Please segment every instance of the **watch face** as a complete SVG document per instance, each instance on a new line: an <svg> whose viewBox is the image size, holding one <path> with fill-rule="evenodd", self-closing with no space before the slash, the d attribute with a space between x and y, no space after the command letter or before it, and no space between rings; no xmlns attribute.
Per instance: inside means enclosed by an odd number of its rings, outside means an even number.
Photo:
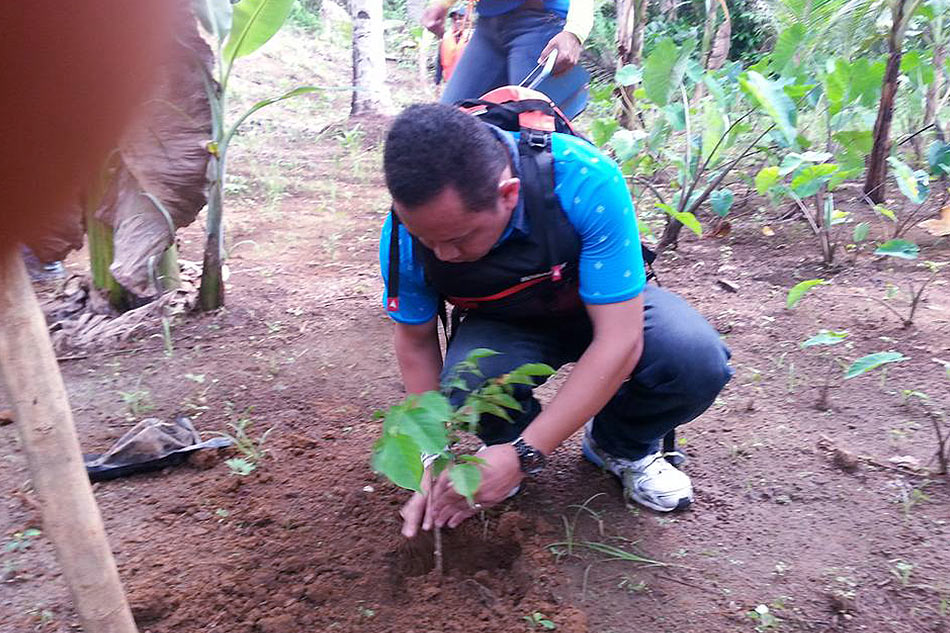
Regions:
<svg viewBox="0 0 950 633"><path fill-rule="evenodd" d="M546 458L541 452L525 443L520 437L513 445L515 448L519 458L520 466L521 471L528 475L535 475L542 471L546 464Z"/></svg>

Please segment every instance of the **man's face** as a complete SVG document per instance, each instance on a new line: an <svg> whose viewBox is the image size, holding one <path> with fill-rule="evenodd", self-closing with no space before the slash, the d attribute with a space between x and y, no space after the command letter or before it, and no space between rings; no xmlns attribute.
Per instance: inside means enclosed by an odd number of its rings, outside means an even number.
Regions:
<svg viewBox="0 0 950 633"><path fill-rule="evenodd" d="M510 171L506 168L498 185L499 194L494 207L475 211L469 209L453 186L448 186L426 203L410 208L394 201L394 206L400 220L412 235L433 252L439 260L451 263L473 262L485 256L497 242L505 228L517 203L520 181L510 177Z"/></svg>

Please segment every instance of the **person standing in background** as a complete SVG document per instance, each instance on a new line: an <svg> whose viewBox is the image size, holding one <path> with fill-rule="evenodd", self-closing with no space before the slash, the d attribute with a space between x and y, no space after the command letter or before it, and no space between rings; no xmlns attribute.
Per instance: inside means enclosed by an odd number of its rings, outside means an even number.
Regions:
<svg viewBox="0 0 950 633"><path fill-rule="evenodd" d="M452 104L462 100L478 98L487 92L501 86L520 83L534 68L556 50L558 57L551 76L537 88L553 100L568 118L573 118L586 107L588 73L577 64L585 41L593 26L593 0L479 0L469 2L469 11L476 10L478 17L474 31L440 99L441 103ZM422 24L440 38L444 35L446 17L453 1L435 0L423 13Z"/></svg>

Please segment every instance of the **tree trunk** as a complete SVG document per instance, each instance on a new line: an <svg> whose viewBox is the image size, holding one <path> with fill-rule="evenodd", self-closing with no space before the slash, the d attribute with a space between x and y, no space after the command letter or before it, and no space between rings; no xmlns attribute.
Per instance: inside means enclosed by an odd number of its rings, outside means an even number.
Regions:
<svg viewBox="0 0 950 633"><path fill-rule="evenodd" d="M888 37L889 55L883 81L880 104L873 132L873 146L868 159L866 179L863 190L865 195L875 203L880 204L885 201L887 169L887 160L891 147L890 132L902 54L902 40L905 4L907 0L899 0L892 10L892 27Z"/></svg>
<svg viewBox="0 0 950 633"><path fill-rule="evenodd" d="M618 69L628 64L632 64L638 67L642 66L643 44L643 36L647 18L648 0L618 0L617 7L617 23ZM620 117L620 124L629 129L633 129L637 120L637 115L633 93L637 86L626 86L619 89L622 100L622 109Z"/></svg>
<svg viewBox="0 0 950 633"><path fill-rule="evenodd" d="M932 65L934 69L934 78L927 90L923 126L929 125L935 122L940 94L944 84L944 68L947 57L947 42L939 41L934 44Z"/></svg>
<svg viewBox="0 0 950 633"><path fill-rule="evenodd" d="M668 22L676 21L678 11L679 3L675 0L659 0L659 13L662 20Z"/></svg>
<svg viewBox="0 0 950 633"><path fill-rule="evenodd" d="M32 484L40 502L43 532L52 542L84 631L91 633L135 633L136 629L122 586L85 468L64 385L49 338L45 319L34 294L18 249L10 248L0 254L0 376L14 405L20 444L28 462Z"/></svg>
<svg viewBox="0 0 950 633"><path fill-rule="evenodd" d="M209 188L207 211L206 243L204 253L199 298L199 306L202 311L211 311L222 307L225 302L225 290L222 275L223 245L223 190L224 162L213 155L210 164L212 176Z"/></svg>
<svg viewBox="0 0 950 633"><path fill-rule="evenodd" d="M353 22L352 48L353 54L353 80L354 90L351 105L351 116L370 114L388 114L392 108L392 103L389 88L386 83L386 64L382 22L382 0L350 0L350 11Z"/></svg>
<svg viewBox="0 0 950 633"><path fill-rule="evenodd" d="M728 57L731 45L731 18L725 4L720 5L719 0L712 0L707 11L702 44L701 59L707 72L717 70L723 66ZM705 84L699 81L696 85L692 100L693 105L698 105L705 94ZM719 11L722 5L723 17L721 23L719 19Z"/></svg>

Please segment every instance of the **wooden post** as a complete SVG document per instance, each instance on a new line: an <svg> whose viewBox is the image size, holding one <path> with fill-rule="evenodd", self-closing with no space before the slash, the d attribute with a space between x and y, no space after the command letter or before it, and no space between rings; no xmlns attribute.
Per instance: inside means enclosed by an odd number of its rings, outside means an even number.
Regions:
<svg viewBox="0 0 950 633"><path fill-rule="evenodd" d="M48 335L46 323L33 291L18 249L9 248L0 253L0 370L8 395L13 401L18 429L31 474L33 485L41 503L44 530L54 544L61 567L84 630L90 633L135 633L136 629L106 537L102 521L84 466L65 389Z"/></svg>

